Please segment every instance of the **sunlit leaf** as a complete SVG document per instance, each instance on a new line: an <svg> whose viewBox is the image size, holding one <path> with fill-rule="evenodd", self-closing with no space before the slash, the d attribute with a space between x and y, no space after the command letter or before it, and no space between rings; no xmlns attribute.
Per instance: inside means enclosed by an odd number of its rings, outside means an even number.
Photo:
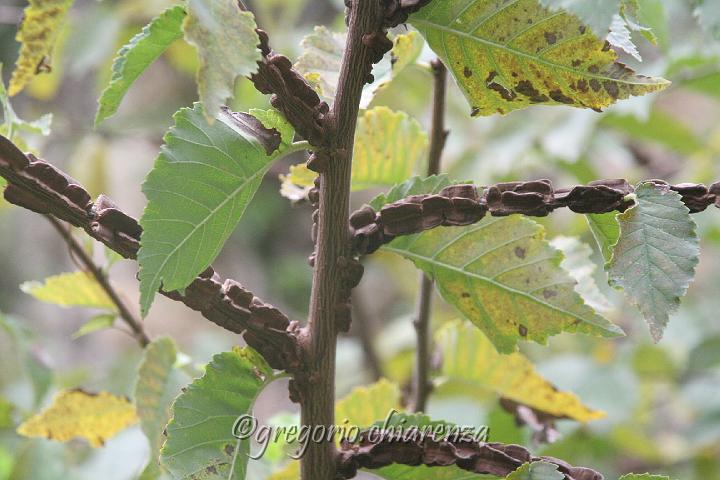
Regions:
<svg viewBox="0 0 720 480"><path fill-rule="evenodd" d="M560 391L537 372L532 364L524 355L517 353L506 355L499 354L485 335L470 324L459 322L451 322L441 328L436 335L436 340L443 354L443 360L440 381L459 383L472 392L472 388L481 387L497 393L500 396L531 407L536 410L561 418L569 418L583 423L603 418L605 413L586 407L574 393Z"/></svg>
<svg viewBox="0 0 720 480"><path fill-rule="evenodd" d="M149 201L140 222L144 230L138 255L140 270L141 305L143 316L147 313L157 290L162 286L167 291L183 289L214 260L225 242L234 229L255 193L272 161L286 150L278 134L272 130L267 130L252 116L245 114L234 114L224 109L212 125L206 122L201 103L191 108L183 108L175 114L175 124L164 137L164 144L154 166L142 187Z"/></svg>
<svg viewBox="0 0 720 480"><path fill-rule="evenodd" d="M638 61L643 61L637 47L633 42L631 32L625 19L620 15L616 13L610 26L610 32L606 40L613 46L632 56Z"/></svg>
<svg viewBox="0 0 720 480"><path fill-rule="evenodd" d="M676 311L694 276L700 253L696 226L679 194L670 190L668 186L657 186L649 182L640 184L635 191L636 205L619 215L620 237L614 249L612 258L607 266L610 284L623 289L631 302L637 306L648 324L654 341L661 339L671 313Z"/></svg>
<svg viewBox="0 0 720 480"><path fill-rule="evenodd" d="M536 461L538 462L525 463L505 478L508 480L562 480L566 478L564 474L560 473L557 465L541 461Z"/></svg>
<svg viewBox="0 0 720 480"><path fill-rule="evenodd" d="M141 480L147 480L157 477L160 472L158 461L160 449L165 439L161 434L170 419L170 406L174 397L179 393L183 378L175 368L177 357L177 349L172 339L168 337L161 337L147 346L139 370L134 395L136 408L142 430L146 436L150 445L150 461L140 477Z"/></svg>
<svg viewBox="0 0 720 480"><path fill-rule="evenodd" d="M101 95L95 121L96 126L109 117L115 114L125 94L133 83L168 47L172 43L183 35L182 24L186 15L184 6L175 5L156 17L147 25L124 46L119 50L112 67L112 75L110 82Z"/></svg>
<svg viewBox="0 0 720 480"><path fill-rule="evenodd" d="M237 348L232 351L215 355L202 377L194 381L172 404L172 418L167 427L167 440L161 450L161 462L177 479L189 479L200 473L207 479L245 480L250 444L250 439L241 440L233 436L235 422L242 414L249 414L258 395L275 377L272 370L259 354L248 348Z"/></svg>
<svg viewBox="0 0 720 480"><path fill-rule="evenodd" d="M575 290L580 294L587 304L597 311L605 312L611 309L611 305L607 298L603 295L594 279L593 275L597 267L596 263L591 259L592 249L586 244L574 237L568 237L560 236L554 238L550 243L555 248L561 251L565 257L561 263L561 267L567 271L577 282Z"/></svg>
<svg viewBox="0 0 720 480"><path fill-rule="evenodd" d="M324 26L315 27L313 33L306 36L301 43L303 51L295 66L315 88L319 95L330 104L333 102L338 82L340 69L345 46L345 33L333 33ZM373 82L364 86L360 103L360 109L367 108L378 91L386 87L399 72L409 65L415 62L421 52L423 44L422 38L415 32L409 32L395 36L392 50L384 57L382 61L374 65L372 72L374 78Z"/></svg>
<svg viewBox="0 0 720 480"><path fill-rule="evenodd" d="M620 234L620 229L615 212L610 212L603 214L588 214L586 217L588 224L595 239L606 262L609 262L612 256L612 250L618 239Z"/></svg>
<svg viewBox="0 0 720 480"><path fill-rule="evenodd" d="M9 95L13 96L20 92L31 79L40 71L49 67L48 61L56 38L64 22L68 10L72 4L72 0L30 0L28 6L24 11L23 20L15 39L21 43L20 53L8 87Z"/></svg>
<svg viewBox="0 0 720 480"><path fill-rule="evenodd" d="M44 283L32 281L24 283L20 286L21 290L41 301L67 307L74 307L74 306L105 309L117 313L117 307L91 274L83 271L70 272L46 278Z"/></svg>
<svg viewBox="0 0 720 480"><path fill-rule="evenodd" d="M238 76L247 76L257 69L256 63L262 58L258 46L260 42L257 32L253 13L240 11L236 1L232 0L189 0L187 4L187 17L183 26L186 41L198 49L200 63L197 78L200 101L204 104L207 120L212 122L220 111L220 108L232 94L235 81Z"/></svg>
<svg viewBox="0 0 720 480"><path fill-rule="evenodd" d="M383 105L367 111L359 118L355 136L352 177L352 190L360 190L382 186L391 186L404 181L419 170L419 166L425 161L428 142L427 135L417 121L402 112L394 112ZM283 183L303 187L312 187L316 175L303 164L291 166L289 174L282 177Z"/></svg>
<svg viewBox="0 0 720 480"><path fill-rule="evenodd" d="M18 427L17 432L21 435L29 437L41 437L63 442L79 437L86 439L94 447L100 447L107 440L137 421L137 417L134 406L125 398L113 395L107 392L91 393L80 390L64 390L57 394L51 405L42 412L25 421Z"/></svg>
<svg viewBox="0 0 720 480"><path fill-rule="evenodd" d="M617 62L617 53L575 17L563 10L553 11L543 6L536 0L521 0L497 2L488 2L484 0L441 0L431 3L412 16L408 21L421 32L433 50L445 61L471 106L473 115L503 114L535 104L562 105L596 109L603 109L618 100L661 90L669 84L666 80L638 75L626 66Z"/></svg>

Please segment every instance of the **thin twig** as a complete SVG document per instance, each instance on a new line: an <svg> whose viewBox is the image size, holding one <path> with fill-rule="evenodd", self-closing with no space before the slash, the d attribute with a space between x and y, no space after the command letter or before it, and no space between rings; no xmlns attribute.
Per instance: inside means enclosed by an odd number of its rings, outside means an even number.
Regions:
<svg viewBox="0 0 720 480"><path fill-rule="evenodd" d="M430 352L431 348L430 329L430 316L433 287L433 280L423 273L420 273L420 286L417 304L417 316L414 323L417 339L416 367L414 378L414 400L412 404L414 411L425 411L427 404L427 400L431 390L430 375ZM446 68L440 60L436 59L431 64L434 81L433 86L433 103L430 147L428 163L428 176L439 174L442 153L448 133L445 127L445 105L447 74Z"/></svg>
<svg viewBox="0 0 720 480"><path fill-rule="evenodd" d="M61 222L52 216L46 215L48 220L58 232L67 244L70 250L82 264L85 269L91 273L101 287L107 294L117 308L120 317L129 327L132 331L133 336L143 348L149 344L150 340L144 329L142 324L138 317L132 313L122 300L119 295L110 283L106 275L99 266L96 265L85 250L72 235L69 229L64 228Z"/></svg>

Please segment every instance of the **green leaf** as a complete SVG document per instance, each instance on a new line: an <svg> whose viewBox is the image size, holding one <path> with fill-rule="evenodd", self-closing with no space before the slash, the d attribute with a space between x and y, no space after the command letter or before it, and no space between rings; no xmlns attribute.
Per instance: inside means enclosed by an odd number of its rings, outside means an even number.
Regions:
<svg viewBox="0 0 720 480"><path fill-rule="evenodd" d="M661 90L669 84L666 80L636 75L631 69L617 62L617 54L573 16L564 11L555 12L542 6L537 0L522 0L499 2L490 2L483 0L448 0L441 2L433 2L410 17L409 22L421 32L433 50L444 60L470 104L474 115L504 114L535 104L562 105L596 109L603 109L618 100Z"/></svg>
<svg viewBox="0 0 720 480"><path fill-rule="evenodd" d="M215 355L202 377L194 381L174 402L172 408L173 417L167 427L167 439L161 451L161 462L177 479L203 478L208 479L245 480L251 441L239 439L233 436L234 425L238 417L251 412L255 400L259 394L275 377L272 370L258 354L249 348L236 348L232 351Z"/></svg>
<svg viewBox="0 0 720 480"><path fill-rule="evenodd" d="M2 80L2 64L0 64L0 106L2 106L3 116L3 123L0 127L0 134L4 135L12 142L16 144L22 149L26 149L25 139L21 137L21 133L39 134L45 136L49 135L52 118L52 114L47 114L34 121L25 121L19 118L15 112L10 102L8 93ZM5 182L4 178L0 181Z"/></svg>
<svg viewBox="0 0 720 480"><path fill-rule="evenodd" d="M116 318L116 314L101 314L93 317L79 328L72 336L73 340L89 334L112 327Z"/></svg>
<svg viewBox="0 0 720 480"><path fill-rule="evenodd" d="M0 396L0 429L4 429L13 427L14 423L12 415L14 409L14 405L7 400L4 396Z"/></svg>
<svg viewBox="0 0 720 480"><path fill-rule="evenodd" d="M416 176L400 184L396 185L385 194L380 194L371 200L369 204L374 210L380 210L384 205L398 201L409 196L420 194L437 193L447 186L455 183L449 180L447 174L440 174L427 177L422 177Z"/></svg>
<svg viewBox="0 0 720 480"><path fill-rule="evenodd" d="M147 480L158 477L160 473L160 468L157 462L160 450L164 440L162 433L170 418L170 407L173 399L179 392L182 385L183 376L174 368L177 360L177 349L172 339L168 337L162 337L155 340L146 347L142 361L140 365L134 395L135 403L142 430L146 436L150 445L150 461L140 477L141 480Z"/></svg>
<svg viewBox="0 0 720 480"><path fill-rule="evenodd" d="M538 462L525 463L512 473L505 478L508 480L562 480L566 478L564 474L558 472L558 466L557 465L541 461L536 461Z"/></svg>
<svg viewBox="0 0 720 480"><path fill-rule="evenodd" d="M612 252L613 248L617 242L620 234L620 227L616 218L616 213L610 212L603 214L590 214L586 215L587 222L604 258L606 262L609 262L612 256Z"/></svg>
<svg viewBox="0 0 720 480"><path fill-rule="evenodd" d="M156 17L147 25L124 46L119 50L113 62L110 82L102 93L98 102L99 106L95 120L96 127L110 116L114 115L127 91L134 82L169 46L173 42L183 36L182 25L186 15L184 6L174 5Z"/></svg>
<svg viewBox="0 0 720 480"><path fill-rule="evenodd" d="M254 117L246 114L234 114L226 110L221 111L217 121L210 125L206 122L201 104L195 104L194 109L183 108L174 115L175 124L164 137L164 144L154 166L142 188L148 199L148 204L140 221L143 231L138 259L140 266L141 307L143 315L147 314L156 292L162 286L167 291L183 289L215 259L223 245L234 229L254 195L272 161L289 149L282 145L277 131L264 129Z"/></svg>
<svg viewBox="0 0 720 480"><path fill-rule="evenodd" d="M32 281L23 283L20 287L22 291L41 301L67 307L76 307L100 308L117 313L117 307L91 274L83 271L70 272L46 278L44 283Z"/></svg>
<svg viewBox="0 0 720 480"><path fill-rule="evenodd" d="M487 219L475 225L453 228L438 228L416 235L400 237L383 248L407 258L434 279L442 296L484 332L501 353L512 353L521 339L545 343L548 337L564 331L609 337L621 335L620 329L593 311L574 290L575 282L560 266L562 254L547 243L543 228L531 220L518 216Z"/></svg>
<svg viewBox="0 0 720 480"><path fill-rule="evenodd" d="M56 38L64 23L67 12L72 4L72 0L30 0L23 13L23 19L15 39L21 43L20 53L8 87L9 95L13 96L20 92L38 72L49 69L49 61Z"/></svg>
<svg viewBox="0 0 720 480"><path fill-rule="evenodd" d="M391 186L404 181L420 169L420 165L424 164L427 155L428 137L418 122L403 112L395 112L384 106L379 106L367 111L359 118L356 130L353 157L352 190L362 190L376 187ZM312 172L302 163L291 167L288 175L282 176L285 191L291 191L289 184L301 187L312 187L316 174Z"/></svg>
<svg viewBox="0 0 720 480"><path fill-rule="evenodd" d="M459 384L461 392L472 396L478 387L492 391L501 396L556 417L572 419L583 423L606 417L604 412L593 410L583 404L574 393L560 391L537 372L531 362L523 355L517 352L507 355L498 353L486 336L472 325L462 322L450 322L442 327L436 334L436 341L441 350L443 359L440 382Z"/></svg>
<svg viewBox="0 0 720 480"><path fill-rule="evenodd" d="M597 267L591 258L592 250L589 246L578 239L574 237L568 237L560 236L554 238L550 243L555 248L561 251L565 257L561 263L561 267L567 271L575 280L577 283L575 290L579 293L588 305L597 311L602 312L606 312L611 309L610 303L600 290L593 275Z"/></svg>
<svg viewBox="0 0 720 480"><path fill-rule="evenodd" d="M301 45L303 52L296 62L295 67L315 88L319 95L330 104L334 101L345 44L346 34L332 32L323 26L317 26L313 33L308 35L302 40ZM399 72L416 61L423 47L423 40L415 31L395 36L392 50L378 63L373 66L372 74L374 78L373 82L364 86L360 102L360 109L367 108L376 94L388 85Z"/></svg>
<svg viewBox="0 0 720 480"><path fill-rule="evenodd" d="M237 77L251 75L257 68L257 62L261 60L261 53L258 47L260 41L256 31L255 19L251 12L241 12L235 0L189 0L187 4L188 15L183 24L186 41L198 50L200 64L197 73L197 78L200 101L204 104L208 122L214 121L226 99L232 96L234 84Z"/></svg>
<svg viewBox="0 0 720 480"><path fill-rule="evenodd" d="M613 256L607 267L611 286L624 289L631 302L636 305L649 325L652 337L656 342L661 339L671 313L676 311L692 280L699 260L699 242L696 232L696 226L679 194L665 187L646 182L639 185L635 192L636 205L617 216L620 223L620 237L613 251Z"/></svg>

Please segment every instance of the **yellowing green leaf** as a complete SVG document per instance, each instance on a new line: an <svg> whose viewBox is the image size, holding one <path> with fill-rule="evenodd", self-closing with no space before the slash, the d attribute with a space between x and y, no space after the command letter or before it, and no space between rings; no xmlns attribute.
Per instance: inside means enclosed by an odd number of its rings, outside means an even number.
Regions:
<svg viewBox="0 0 720 480"><path fill-rule="evenodd" d="M392 410L401 410L399 385L383 379L374 384L366 387L357 387L345 397L336 403L335 413L337 422L340 426L347 420L347 425L355 425L361 428L366 428L378 421L384 420Z"/></svg>
<svg viewBox="0 0 720 480"><path fill-rule="evenodd" d="M91 393L80 390L63 390L55 397L52 404L42 412L32 417L20 425L17 430L19 434L28 437L40 437L64 442L79 437L86 439L92 447L99 447L122 430L135 423L137 419L134 406L125 398L113 395L107 392Z"/></svg>
<svg viewBox="0 0 720 480"><path fill-rule="evenodd" d="M153 62L176 40L182 37L182 24L186 15L184 6L174 5L156 17L137 34L131 39L129 43L121 48L113 62L110 82L101 95L95 121L96 126L116 112L125 94L132 84L144 71Z"/></svg>
<svg viewBox="0 0 720 480"><path fill-rule="evenodd" d="M315 27L313 33L306 36L301 43L303 52L294 66L313 85L320 96L330 104L334 101L345 44L346 34L332 32L323 26ZM374 65L372 72L374 79L373 83L364 85L359 108L364 109L368 107L377 92L387 86L399 72L416 61L423 47L423 40L415 31L395 36L392 50L378 63Z"/></svg>
<svg viewBox="0 0 720 480"><path fill-rule="evenodd" d="M473 115L505 114L534 104L561 105L598 109L606 107L618 100L661 90L669 84L666 80L638 75L626 66L617 62L617 53L575 17L562 10L555 12L545 7L537 0L488 1L484 0L436 0L410 17L409 22L421 32L431 47L444 61L452 73L471 106Z"/></svg>
<svg viewBox="0 0 720 480"><path fill-rule="evenodd" d="M500 354L484 334L471 325L463 322L451 322L440 329L435 336L443 355L441 381L464 385L469 391L477 386L496 392L499 396L504 397L557 417L572 419L583 423L605 417L605 413L586 407L574 393L561 391L541 376L525 356L517 352L507 355Z"/></svg>
<svg viewBox="0 0 720 480"><path fill-rule="evenodd" d="M696 226L679 194L664 186L658 186L646 181L635 189L635 205L617 217L620 224L620 237L613 250L613 257L607 265L610 284L623 289L631 302L637 306L648 324L653 338L656 342L661 339L671 313L676 311L694 276L700 253Z"/></svg>
<svg viewBox="0 0 720 480"><path fill-rule="evenodd" d="M367 111L359 118L355 138L353 158L352 190L361 190L381 186L390 186L404 181L417 171L426 158L428 143L427 135L417 121L403 112L395 112L384 106L379 106ZM284 184L290 184L302 187L312 187L316 174L308 169L303 163L291 167L288 175L280 177Z"/></svg>
<svg viewBox="0 0 720 480"><path fill-rule="evenodd" d="M443 297L484 332L501 353L511 353L519 340L528 340L545 343L548 337L564 331L609 337L621 335L620 329L593 311L574 290L576 282L561 268L562 254L547 243L542 225L520 216L502 218L489 218L468 227L437 228L417 235L399 237L383 249L403 256L436 280L436 284Z"/></svg>
<svg viewBox="0 0 720 480"><path fill-rule="evenodd" d="M204 104L206 116L209 122L213 122L225 100L232 96L234 84L237 77L251 75L257 68L256 63L261 60L261 53L258 47L260 43L253 14L249 12L241 12L235 0L189 0L187 6L188 15L183 26L186 41L198 49L200 63L197 78L200 101Z"/></svg>
<svg viewBox="0 0 720 480"><path fill-rule="evenodd" d="M24 17L15 39L21 43L20 54L9 84L9 95L13 96L20 92L38 71L42 70L48 60L57 36L64 22L66 14L72 3L72 0L30 0L28 6L24 11Z"/></svg>
<svg viewBox="0 0 720 480"><path fill-rule="evenodd" d="M81 307L100 308L116 312L117 308L113 302L91 274L83 271L78 271L70 273L65 273L47 278L44 283L38 282L26 282L21 285L21 290L41 301L67 307L77 306Z"/></svg>
<svg viewBox="0 0 720 480"><path fill-rule="evenodd" d="M259 354L248 348L236 348L231 351L215 355L201 378L195 380L173 403L171 420L167 427L167 439L161 451L161 462L175 478L188 479L201 471L204 479L245 480L251 440L237 438L233 435L235 422L242 415L249 414L258 395L275 377L273 371Z"/></svg>

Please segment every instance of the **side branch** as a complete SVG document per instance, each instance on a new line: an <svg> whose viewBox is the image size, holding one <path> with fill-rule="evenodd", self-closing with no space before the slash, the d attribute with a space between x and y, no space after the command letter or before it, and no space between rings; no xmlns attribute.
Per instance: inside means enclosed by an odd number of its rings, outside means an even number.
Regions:
<svg viewBox="0 0 720 480"><path fill-rule="evenodd" d="M93 202L85 189L63 172L30 154L26 156L7 138L0 136L0 175L8 181L4 196L8 202L41 214L49 215L83 229L89 235L127 259L135 259L142 230L136 220L122 212L105 196L101 195ZM183 303L217 325L235 333L242 334L249 345L259 351L273 368L294 372L300 369L300 350L297 340L298 325L273 306L265 303L246 290L236 281L229 279L223 281L210 266L187 287L184 296L177 292L162 292L165 296Z"/></svg>
<svg viewBox="0 0 720 480"><path fill-rule="evenodd" d="M575 467L562 460L551 457L533 457L528 450L519 445L478 442L463 438L443 440L436 440L429 436L415 435L419 438L398 439L396 434L383 435L383 431L364 432L356 444L344 441L341 446L341 459L338 470L338 478L349 479L355 477L359 469L379 469L395 463L411 466L446 467L454 465L463 470L478 474L489 474L504 478L524 464L530 462L542 461L555 464L567 480L603 480L603 475L596 471L585 467Z"/></svg>
<svg viewBox="0 0 720 480"><path fill-rule="evenodd" d="M51 224L65 241L73 255L75 255L86 270L92 274L98 284L106 293L118 310L119 316L128 326L131 330L134 337L143 348L149 344L150 340L143 327L142 323L128 308L110 283L106 275L99 266L96 265L85 250L72 235L68 229L64 228L62 223L54 217L48 215L47 217Z"/></svg>
<svg viewBox="0 0 720 480"><path fill-rule="evenodd" d="M584 185L554 190L551 182L547 180L502 183L486 187L478 187L468 184L452 185L445 188L438 194L411 196L399 201L386 205L377 213L368 205L353 213L350 220L354 251L359 254L371 253L398 236L414 234L440 226L462 226L477 223L487 214L500 217L515 214L543 217L560 208L566 207L574 212L584 214L600 214L614 211L623 212L632 205L632 201L625 198L635 190L627 181L621 180L600 180ZM665 185L682 196L682 200L692 213L699 213L713 204L720 209L720 181L708 186L688 183L669 185L661 180L651 180L654 184Z"/></svg>

